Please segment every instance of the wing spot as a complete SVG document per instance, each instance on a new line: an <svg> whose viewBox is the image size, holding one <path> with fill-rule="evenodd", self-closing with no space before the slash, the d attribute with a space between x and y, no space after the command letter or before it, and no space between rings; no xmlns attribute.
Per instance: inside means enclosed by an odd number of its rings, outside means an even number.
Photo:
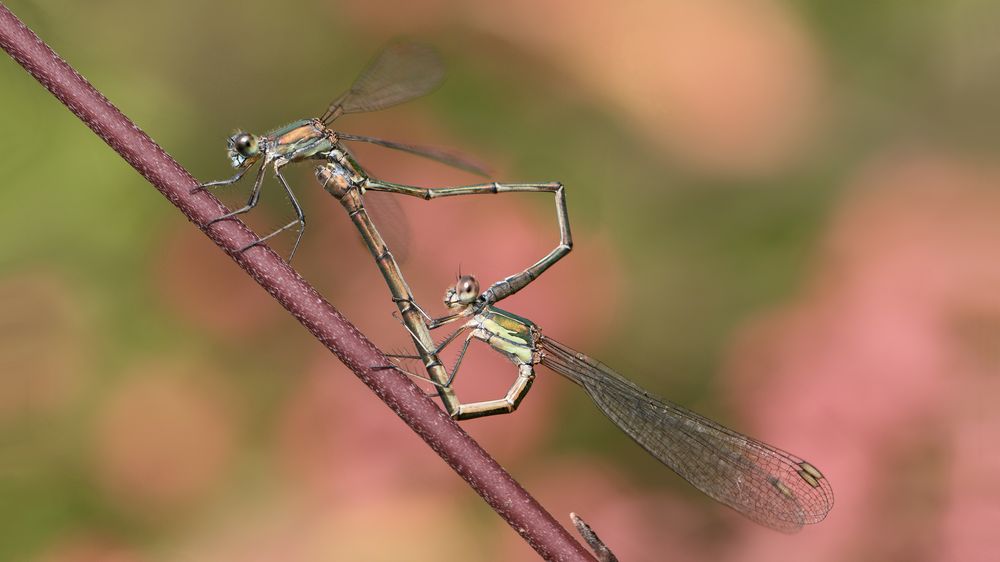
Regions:
<svg viewBox="0 0 1000 562"><path fill-rule="evenodd" d="M798 464L801 470L798 471L798 475L810 485L814 488L818 488L820 485L819 480L823 478L823 475L813 466L809 463L804 461Z"/></svg>

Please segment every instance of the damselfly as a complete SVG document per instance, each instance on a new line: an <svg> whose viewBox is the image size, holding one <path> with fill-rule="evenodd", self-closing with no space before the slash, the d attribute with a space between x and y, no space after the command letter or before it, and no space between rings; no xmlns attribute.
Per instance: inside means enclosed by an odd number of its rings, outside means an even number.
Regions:
<svg viewBox="0 0 1000 562"><path fill-rule="evenodd" d="M821 522L833 506L833 492L828 480L811 464L793 455L735 431L671 402L657 398L603 364L542 334L538 326L529 320L490 305L480 294L478 282L471 276L462 276L445 294L445 305L455 312L430 323L432 329L464 318L465 323L430 351L436 354L464 333L468 332L446 383L449 387L473 338L483 341L517 365L518 377L502 399L446 406L454 419L466 419L513 412L527 393L535 377L534 366L541 364L581 386L608 418L653 456L710 497L733 508L756 522L781 531L795 532L803 525Z"/></svg>
<svg viewBox="0 0 1000 562"><path fill-rule="evenodd" d="M571 243L562 186L557 183L531 184L501 184L494 182L471 186L431 189L380 181L367 174L342 141L359 141L408 152L482 175L489 175L480 164L450 151L334 131L328 127L341 115L380 110L423 96L438 86L444 77L443 65L433 48L417 43L396 41L384 48L360 74L348 91L334 99L320 118L300 119L261 136L241 130L229 137L227 147L229 159L238 172L231 178L201 184L195 190L235 184L260 161L258 171L246 205L212 220L206 226L246 213L258 205L266 167L272 166L275 176L284 189L297 216L294 220L239 250L241 252L260 244L286 230L298 226L298 232L288 260L293 257L305 229L305 215L292 189L280 171L287 164L309 160L325 160L344 171L363 194L365 190L381 191L429 199L446 196L508 192L555 192L561 235L560 245L534 267L533 272L540 273L571 251Z"/></svg>
<svg viewBox="0 0 1000 562"><path fill-rule="evenodd" d="M239 250L245 251L296 225L299 229L289 260L299 245L305 226L305 216L281 169L290 163L311 160L325 161L317 169L317 175L326 190L337 198L348 212L375 259L406 325L421 350L434 345L425 323L426 315L416 305L399 267L365 209L362 196L367 189L418 197L426 200L450 196L518 192L554 193L561 239L556 247L540 260L526 269L495 284L489 292L497 301L521 289L568 253L572 246L563 185L556 182L533 184L502 184L494 182L478 185L428 189L376 180L363 169L341 141L360 141L405 151L485 175L481 166L451 152L333 131L328 126L341 115L379 110L422 96L437 86L444 76L443 65L433 49L420 44L398 41L390 44L369 63L348 91L335 99L322 117L297 121L264 135L238 132L228 139L228 152L232 165L239 170L232 178L203 184L196 189L234 184L260 161L250 198L245 206L210 221L209 225L247 212L258 204L265 168L272 166L296 213L296 219ZM440 383L448 376L434 354L423 353L430 377ZM441 384L439 394L446 404L456 403L451 390Z"/></svg>

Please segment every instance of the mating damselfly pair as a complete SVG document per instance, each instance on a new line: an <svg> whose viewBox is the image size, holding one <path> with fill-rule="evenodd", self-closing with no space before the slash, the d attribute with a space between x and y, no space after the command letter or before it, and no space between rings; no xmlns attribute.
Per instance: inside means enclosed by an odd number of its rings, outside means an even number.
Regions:
<svg viewBox="0 0 1000 562"><path fill-rule="evenodd" d="M482 174L480 166L452 152L334 131L329 126L342 115L383 109L429 93L444 77L443 65L432 48L400 40L389 45L367 65L348 91L334 100L321 117L296 121L261 136L239 131L228 139L228 154L237 173L229 179L202 184L198 189L234 184L259 163L247 205L210 221L206 226L249 212L258 203L266 169L270 166L296 212L296 219L240 250L245 251L284 231L299 227L289 259L293 256L305 228L305 214L280 170L287 164L310 160L319 161L315 174L324 188L344 206L381 270L406 327L415 342L417 355L427 371L427 378L393 366L386 367L431 381L448 413L459 420L513 412L535 381L534 366L541 364L580 385L609 419L652 455L702 491L761 524L788 532L823 519L834 503L829 481L811 463L730 429L670 402L655 397L604 365L549 338L532 321L493 306L523 288L571 251L572 244L563 186L557 182L508 184L493 182L459 187L425 188L382 181L368 174L343 142L366 142L419 155ZM480 291L477 279L465 275L446 293L445 304L454 312L434 320L417 305L398 265L364 207L364 193L369 190L432 199L451 196L527 192L554 193L560 237L556 247L532 265ZM473 338L484 342L516 364L519 374L503 399L461 404L450 385ZM456 366L449 372L438 358L439 351L466 333ZM430 330L463 320L461 327L436 344Z"/></svg>

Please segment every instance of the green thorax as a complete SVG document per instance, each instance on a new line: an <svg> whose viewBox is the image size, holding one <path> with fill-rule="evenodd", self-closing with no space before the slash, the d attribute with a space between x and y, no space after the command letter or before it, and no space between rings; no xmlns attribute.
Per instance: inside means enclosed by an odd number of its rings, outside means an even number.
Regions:
<svg viewBox="0 0 1000 562"><path fill-rule="evenodd" d="M321 123L313 119L303 119L288 124L267 134L270 152L277 156L282 156L292 161L302 160L316 157L332 150L335 146L330 137L330 133Z"/></svg>
<svg viewBox="0 0 1000 562"><path fill-rule="evenodd" d="M491 307L478 314L480 327L508 345L501 346L510 353L510 348L515 347L525 351L533 351L537 329L536 325L527 319L501 309ZM494 347L501 347L496 345L499 342L493 342Z"/></svg>
<svg viewBox="0 0 1000 562"><path fill-rule="evenodd" d="M490 307L481 314L485 316L488 315L499 323L508 327L512 330L516 330L515 326L519 326L521 329L528 330L537 328L536 324L528 319L505 310L495 307Z"/></svg>
<svg viewBox="0 0 1000 562"><path fill-rule="evenodd" d="M273 139L280 137L290 132L304 127L313 128L314 120L312 119L299 119L301 120L294 121L272 131L268 132L266 136Z"/></svg>

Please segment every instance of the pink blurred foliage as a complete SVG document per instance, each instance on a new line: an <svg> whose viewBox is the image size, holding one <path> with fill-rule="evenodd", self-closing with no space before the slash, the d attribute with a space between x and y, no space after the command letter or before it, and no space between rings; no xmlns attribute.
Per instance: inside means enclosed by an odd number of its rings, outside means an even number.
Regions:
<svg viewBox="0 0 1000 562"><path fill-rule="evenodd" d="M665 0L624 3L561 1L466 2L439 0L429 4L385 0L372 2L351 2L347 14L359 23L385 32L441 29L450 25L470 26L546 61L581 85L580 92L592 92L603 102L610 102L626 114L636 132L673 153L681 161L705 174L770 174L794 162L818 131L823 120L823 100L827 96L824 63L808 32L789 7L773 0Z"/></svg>
<svg viewBox="0 0 1000 562"><path fill-rule="evenodd" d="M285 404L281 414L276 452L295 491L322 504L360 505L384 498L389 498L414 488L443 493L460 482L441 463L437 455L407 429L394 413L387 408L342 365L334 359L325 355L316 358L306 375Z"/></svg>
<svg viewBox="0 0 1000 562"><path fill-rule="evenodd" d="M915 554L935 558L943 552L962 553L961 560L996 559L998 540L984 529L995 527L1000 488L979 485L989 480L980 454L988 456L987 466L996 466L995 454L974 446L990 432L994 444L1000 437L995 420L973 415L960 404L974 398L993 405L1000 396L985 378L956 368L968 360L969 347L960 327L983 317L1000 322L1000 262L989 258L1000 243L1000 192L994 190L1000 176L995 168L926 148L910 148L890 152L870 162L852 182L846 202L834 217L810 281L797 298L750 324L732 350L729 363L732 391L758 435L805 457L822 469L833 485L838 502L826 521L791 542L780 536L749 533L734 560L879 558L906 559ZM957 475L984 477L973 485Z"/></svg>
<svg viewBox="0 0 1000 562"><path fill-rule="evenodd" d="M133 366L122 381L105 400L98 415L95 429L94 464L97 479L112 501L130 513L153 519L181 515L217 489L234 453L237 425L236 403L230 398L234 393L206 368L197 365L151 362Z"/></svg>
<svg viewBox="0 0 1000 562"><path fill-rule="evenodd" d="M62 411L80 394L89 364L87 320L87 311L70 285L53 272L33 271L5 277L0 282L0 310L4 311L0 324L0 425L20 420L28 416L44 416Z"/></svg>
<svg viewBox="0 0 1000 562"><path fill-rule="evenodd" d="M715 547L701 535L706 524L696 507L688 505L672 494L650 491L632 483L616 468L594 458L567 456L557 459L550 459L529 474L524 483L548 509L552 510L554 516L575 534L568 512L576 512L590 525L621 561L649 562L667 559L678 562L704 560ZM532 557L530 548L516 536L503 529L496 529L503 543L501 560L526 560Z"/></svg>
<svg viewBox="0 0 1000 562"><path fill-rule="evenodd" d="M987 366L970 366L957 374L961 379L951 410L954 430L948 453L951 457L951 470L944 488L949 500L944 508L942 530L943 537L942 560L990 561L1000 558L1000 537L997 533L997 525L1000 520L1000 487L995 476L1000 473L1000 450L997 446L1000 435L1000 415L997 410L997 400L1000 396L1000 380L997 376L997 363Z"/></svg>

